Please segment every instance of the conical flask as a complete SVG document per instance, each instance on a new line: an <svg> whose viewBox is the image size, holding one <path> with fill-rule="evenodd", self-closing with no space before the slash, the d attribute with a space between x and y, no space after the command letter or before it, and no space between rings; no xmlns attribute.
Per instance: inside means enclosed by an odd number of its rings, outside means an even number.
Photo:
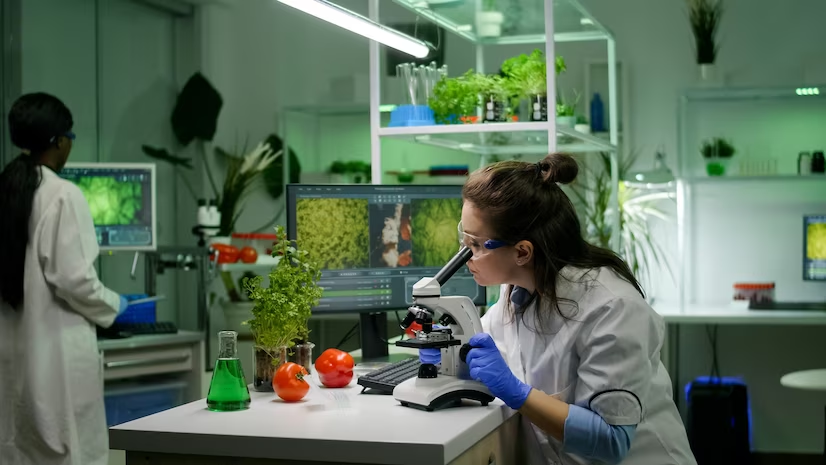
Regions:
<svg viewBox="0 0 826 465"><path fill-rule="evenodd" d="M208 409L214 411L235 411L248 409L250 404L250 396L240 360L237 356L237 331L220 331L218 335L219 339L219 357L215 365L207 399Z"/></svg>

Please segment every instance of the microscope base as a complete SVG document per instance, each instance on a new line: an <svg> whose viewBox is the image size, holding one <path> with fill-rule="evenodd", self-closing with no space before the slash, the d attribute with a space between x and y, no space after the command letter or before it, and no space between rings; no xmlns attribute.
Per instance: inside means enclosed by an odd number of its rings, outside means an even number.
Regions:
<svg viewBox="0 0 826 465"><path fill-rule="evenodd" d="M440 375L435 378L412 378L405 381L396 386L393 391L393 396L404 406L430 411L462 405L462 399L478 400L484 407L495 398L481 382L461 379L452 376Z"/></svg>

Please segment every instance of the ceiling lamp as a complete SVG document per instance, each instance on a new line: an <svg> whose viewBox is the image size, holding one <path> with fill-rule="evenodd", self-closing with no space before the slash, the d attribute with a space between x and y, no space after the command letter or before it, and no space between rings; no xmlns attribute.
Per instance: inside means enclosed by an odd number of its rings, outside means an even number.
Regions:
<svg viewBox="0 0 826 465"><path fill-rule="evenodd" d="M418 58L425 58L429 52L429 48L425 42L411 37L377 23L365 17L325 0L276 0L279 2L313 16L390 47Z"/></svg>

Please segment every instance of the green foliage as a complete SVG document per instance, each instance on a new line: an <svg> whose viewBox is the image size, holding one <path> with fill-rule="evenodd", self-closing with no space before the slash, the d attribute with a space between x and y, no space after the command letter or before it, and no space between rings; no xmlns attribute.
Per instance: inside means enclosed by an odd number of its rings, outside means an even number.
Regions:
<svg viewBox="0 0 826 465"><path fill-rule="evenodd" d="M465 116L475 116L479 102L479 96L478 81L473 70L468 70L464 75L454 78L444 77L437 82L433 90L433 95L427 103L434 112L434 116L437 123L447 124L453 122L454 118Z"/></svg>
<svg viewBox="0 0 826 465"><path fill-rule="evenodd" d="M735 148L727 141L722 138L715 138L710 141L704 141L701 148L701 153L704 158L731 158L736 152Z"/></svg>
<svg viewBox="0 0 826 465"><path fill-rule="evenodd" d="M482 7L483 11L496 11L497 5L497 0L483 0Z"/></svg>
<svg viewBox="0 0 826 465"><path fill-rule="evenodd" d="M460 199L420 199L411 201L411 212L412 246L416 266L435 267L440 267L446 264L458 250L457 226L461 218L462 204Z"/></svg>
<svg viewBox="0 0 826 465"><path fill-rule="evenodd" d="M543 51L539 49L535 49L530 55L522 54L508 59L504 61L501 67L503 74L511 81L521 97L528 98L534 95L543 95L547 94L547 66L545 56ZM567 68L563 57L557 56L555 60L555 69L556 75L566 72Z"/></svg>
<svg viewBox="0 0 826 465"><path fill-rule="evenodd" d="M695 39L696 57L697 64L713 64L716 58L718 51L718 45L716 42L716 37L723 11L722 0L688 0L690 10L689 15L691 27Z"/></svg>
<svg viewBox="0 0 826 465"><path fill-rule="evenodd" d="M369 238L368 205L367 199L346 198L342 199L318 198L298 199L296 207L297 238L323 269L365 268L369 266Z"/></svg>
<svg viewBox="0 0 826 465"><path fill-rule="evenodd" d="M663 248L654 238L649 222L652 217L668 221L666 214L644 190L628 187L622 182L637 159L637 154L619 160L619 176L618 197L620 221L621 249L617 252L621 254L635 275L645 287L651 284L651 274L655 268L664 266L673 279L673 274ZM597 246L609 249L611 244L613 220L616 210L611 203L612 184L610 154L601 152L596 167L585 166L577 183L571 185L569 189L583 224L584 234L587 241Z"/></svg>
<svg viewBox="0 0 826 465"><path fill-rule="evenodd" d="M513 114L513 109L519 105L519 90L513 81L498 75L488 75L477 72L471 79L479 94L486 100L490 97L493 97L495 101L500 102L506 107L506 114Z"/></svg>
<svg viewBox="0 0 826 465"><path fill-rule="evenodd" d="M576 124L589 124L587 118L581 115L578 115L576 118Z"/></svg>
<svg viewBox="0 0 826 465"><path fill-rule="evenodd" d="M283 225L276 228L277 240L273 247L273 257L280 257L279 263L269 272L269 287L262 286L263 276L244 279L244 286L250 299L255 303L252 312L253 318L245 323L250 327L256 346L268 352L274 363L278 361L278 351L280 347L293 347L296 339L305 340L309 337L308 323L312 307L317 305L322 295L322 289L317 283L321 276L321 269L317 263L311 259L309 252L295 246L288 240Z"/></svg>

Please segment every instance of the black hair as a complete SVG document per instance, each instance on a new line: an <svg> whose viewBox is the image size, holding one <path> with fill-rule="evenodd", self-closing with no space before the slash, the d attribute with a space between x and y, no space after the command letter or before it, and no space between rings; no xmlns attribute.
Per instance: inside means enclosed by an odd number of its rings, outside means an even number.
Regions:
<svg viewBox="0 0 826 465"><path fill-rule="evenodd" d="M42 154L55 144L58 137L63 136L73 128L72 112L57 98L45 93L30 93L22 96L15 101L8 115L8 124L11 141L25 152L7 164L0 176L0 249L0 298L14 308L20 308L23 302L24 286L25 257L29 238L29 225L35 192L41 183L40 163Z"/></svg>
<svg viewBox="0 0 826 465"><path fill-rule="evenodd" d="M537 163L514 161L504 161L482 168L471 175L463 188L463 199L471 203L482 212L491 228L492 237L512 244L528 239L534 246L534 269L536 281L536 293L520 309L524 309L534 300L541 302L547 299L553 311L564 318L568 317L560 308L560 302L576 308L576 302L558 298L556 287L560 271L568 265L586 270L607 267L629 283L644 297L642 288L626 263L614 252L588 243L583 237L580 222L573 204L558 184L569 184L576 178L579 169L576 161L569 155L554 153ZM541 327L547 315L538 310L536 315ZM513 290L512 285L508 292L508 298Z"/></svg>

